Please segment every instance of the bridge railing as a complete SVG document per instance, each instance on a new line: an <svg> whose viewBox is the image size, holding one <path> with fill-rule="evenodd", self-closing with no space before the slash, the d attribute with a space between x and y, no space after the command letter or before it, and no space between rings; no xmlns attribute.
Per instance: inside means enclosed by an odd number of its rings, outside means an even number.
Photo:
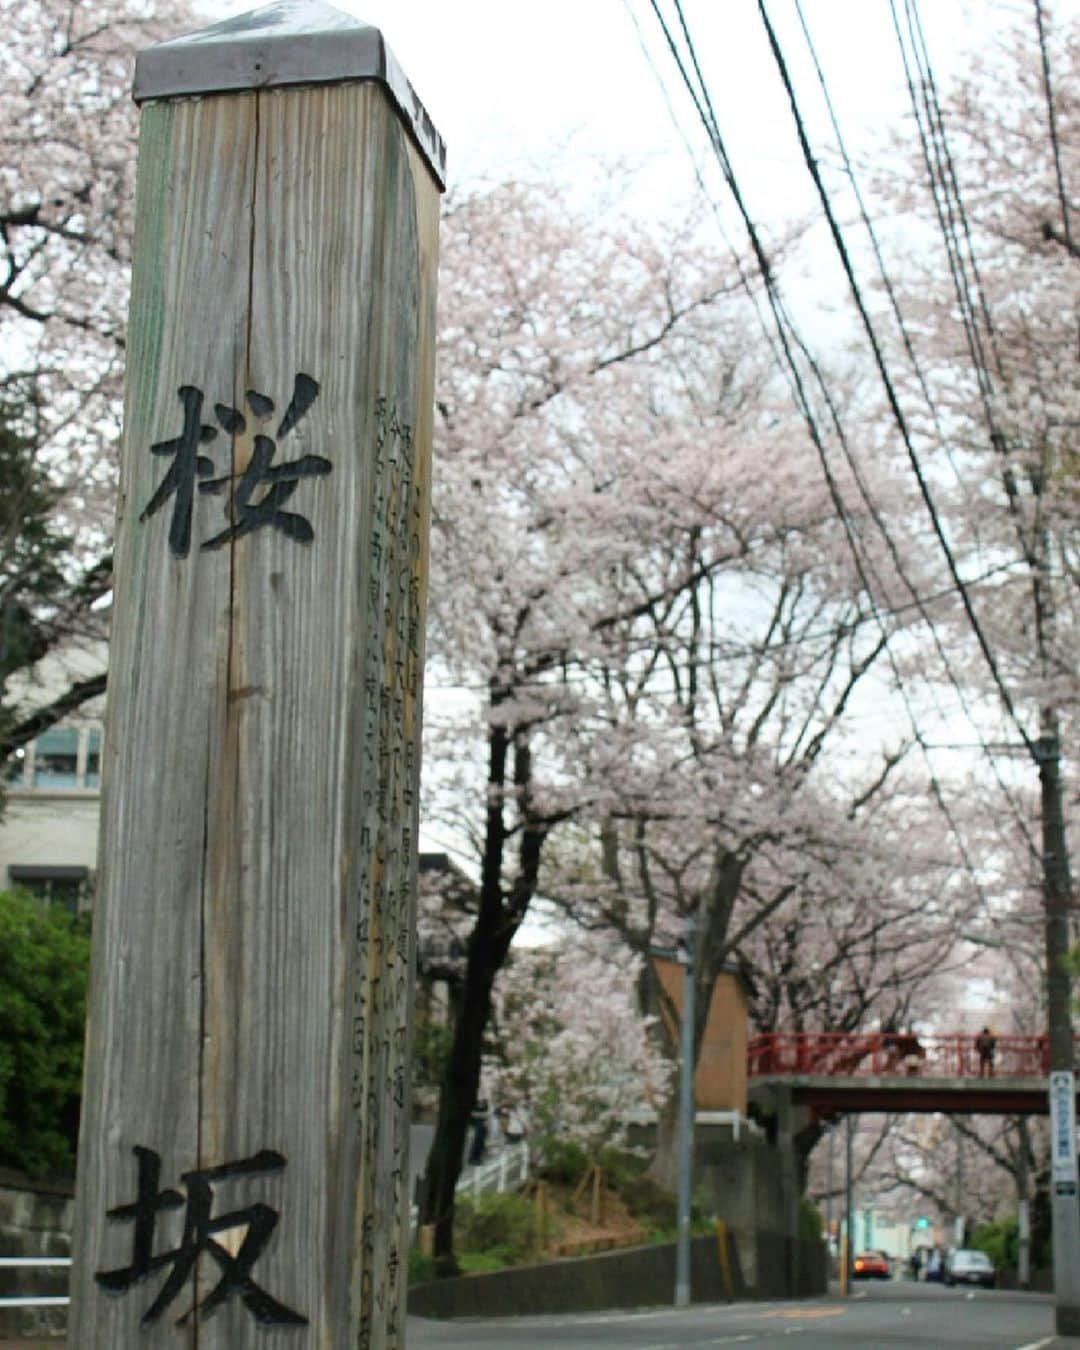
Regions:
<svg viewBox="0 0 1080 1350"><path fill-rule="evenodd" d="M748 1072L750 1076L806 1074L836 1076L908 1075L940 1078L979 1077L980 1063L975 1034L947 1034L804 1032L800 1033L767 1033L752 1038L748 1047ZM1048 1039L1042 1035L1000 1035L995 1037L993 1072L997 1077L1043 1077L1049 1070Z"/></svg>

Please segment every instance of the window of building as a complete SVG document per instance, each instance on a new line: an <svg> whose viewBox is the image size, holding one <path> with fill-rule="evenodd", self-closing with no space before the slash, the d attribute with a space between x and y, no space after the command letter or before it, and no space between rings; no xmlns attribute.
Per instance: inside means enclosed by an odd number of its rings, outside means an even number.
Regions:
<svg viewBox="0 0 1080 1350"><path fill-rule="evenodd" d="M33 783L34 787L73 788L78 785L78 767L79 733L78 728L52 728L41 735L34 744Z"/></svg>
<svg viewBox="0 0 1080 1350"><path fill-rule="evenodd" d="M86 866L42 865L21 865L13 864L8 866L8 874L11 884L36 896L45 903L59 905L75 914L88 905L90 897L90 871Z"/></svg>
<svg viewBox="0 0 1080 1350"><path fill-rule="evenodd" d="M24 784L27 766L30 760L24 747L19 747L10 756L4 766L4 781L11 785L20 786Z"/></svg>
<svg viewBox="0 0 1080 1350"><path fill-rule="evenodd" d="M78 727L54 727L44 732L32 743L13 752L0 770L2 781L10 787L62 791L70 789L100 791L103 732L99 725Z"/></svg>
<svg viewBox="0 0 1080 1350"><path fill-rule="evenodd" d="M87 732L86 757L83 779L83 787L96 789L100 787L102 731L97 727L90 727Z"/></svg>

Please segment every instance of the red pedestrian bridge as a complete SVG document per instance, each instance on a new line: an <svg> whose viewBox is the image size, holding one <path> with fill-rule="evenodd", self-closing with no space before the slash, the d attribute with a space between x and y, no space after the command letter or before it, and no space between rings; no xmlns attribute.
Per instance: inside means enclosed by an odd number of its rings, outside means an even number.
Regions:
<svg viewBox="0 0 1080 1350"><path fill-rule="evenodd" d="M928 1035L900 1032L804 1032L762 1034L751 1039L748 1046L748 1088L752 1100L783 1087L793 1104L808 1106L815 1115L872 1111L928 1111L967 1114L1046 1114L1049 1043L1044 1035L996 1035L992 1067L981 1063L974 1034L951 1033Z"/></svg>

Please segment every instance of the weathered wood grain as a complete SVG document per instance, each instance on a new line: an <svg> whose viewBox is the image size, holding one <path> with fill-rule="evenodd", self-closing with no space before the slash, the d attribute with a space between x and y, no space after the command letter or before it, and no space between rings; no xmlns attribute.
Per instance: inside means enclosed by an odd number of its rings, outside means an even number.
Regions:
<svg viewBox="0 0 1080 1350"><path fill-rule="evenodd" d="M164 103L144 109L108 727L101 898L97 910L70 1344L81 1347L185 1345L224 1350L274 1340L307 1348L403 1345L408 1150L407 1069L432 401L437 189L378 85L351 83ZM278 1222L251 1271L251 1280L307 1325L262 1325L238 1294L178 1330L175 1319L215 1290L222 1266L205 1253L180 1296L150 1329L139 1322L170 1272L167 1266L127 1292L106 1296L94 1274L130 1264L134 1224L104 1214L135 1199L135 1145L161 1154L161 1184L182 1190L182 1174L275 1152L285 1160L273 1171L213 1182L214 1216L264 1203ZM190 384L204 390L203 420L220 431L203 449L227 483L219 494L196 493L189 556L169 552L171 502L140 521L171 460L149 449L180 431L179 388ZM264 482L245 504L239 489L260 435L275 441L275 466L313 455L331 467L301 478L278 509L307 519L314 538L302 542L270 520L209 550L200 545L243 524L245 507L266 497ZM293 428L280 425L300 375L319 388ZM180 1246L182 1207L157 1222L155 1252ZM225 434L215 403L241 411L246 425ZM222 1244L238 1251L249 1228L241 1222Z"/></svg>

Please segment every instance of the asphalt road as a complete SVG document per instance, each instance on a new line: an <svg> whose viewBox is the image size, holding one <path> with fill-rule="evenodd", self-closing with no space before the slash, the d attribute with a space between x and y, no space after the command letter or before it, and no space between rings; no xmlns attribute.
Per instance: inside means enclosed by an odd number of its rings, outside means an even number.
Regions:
<svg viewBox="0 0 1080 1350"><path fill-rule="evenodd" d="M763 1350L775 1347L804 1350L833 1350L837 1347L898 1350L924 1350L928 1347L962 1347L966 1350L1066 1350L1080 1350L1080 1339L1053 1336L1053 1304L1048 1296L1000 1291L967 1291L899 1281L859 1285L850 1300L831 1297L797 1302L697 1306L680 1312L672 1309L444 1323L410 1317L407 1343L410 1350L440 1347L485 1350L576 1350L585 1347L617 1347L621 1350L667 1350L744 1345Z"/></svg>

